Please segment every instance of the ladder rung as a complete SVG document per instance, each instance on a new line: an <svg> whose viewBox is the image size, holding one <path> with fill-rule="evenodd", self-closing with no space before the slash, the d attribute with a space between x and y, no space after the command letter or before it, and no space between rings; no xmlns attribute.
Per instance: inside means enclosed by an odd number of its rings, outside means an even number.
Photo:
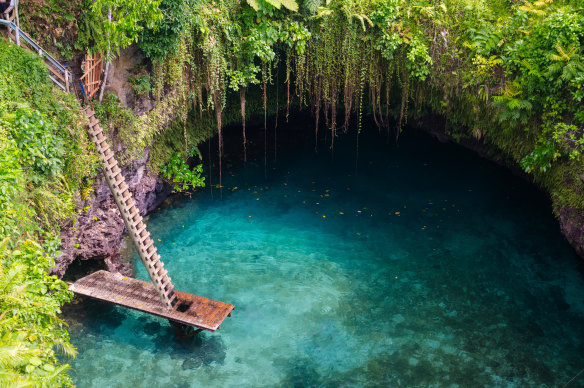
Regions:
<svg viewBox="0 0 584 388"><path fill-rule="evenodd" d="M150 245L146 251L146 254L149 256L153 254L157 251L155 246L152 245L151 247Z"/></svg>
<svg viewBox="0 0 584 388"><path fill-rule="evenodd" d="M149 272L152 271L156 271L163 267L163 263L159 260L160 256L155 252L150 256L150 259L147 259L145 265L147 265L147 269Z"/></svg>
<svg viewBox="0 0 584 388"><path fill-rule="evenodd" d="M170 277L166 277L163 279L157 280L160 285L160 289L161 289L166 292L167 290L168 292L168 286L171 282Z"/></svg>
<svg viewBox="0 0 584 388"><path fill-rule="evenodd" d="M92 126L91 132L94 137L96 137L102 133L103 132L103 128L98 124L93 127Z"/></svg>
<svg viewBox="0 0 584 388"><path fill-rule="evenodd" d="M144 236L138 236L138 240L139 244L143 244L145 240L149 237L150 237L150 235L146 230L146 234L145 232Z"/></svg>
<svg viewBox="0 0 584 388"><path fill-rule="evenodd" d="M174 291L174 288L171 284L171 288L166 292L165 296L168 302L170 302L171 306L174 306L174 298L176 298Z"/></svg>
<svg viewBox="0 0 584 388"><path fill-rule="evenodd" d="M128 185L124 182L122 183L118 186L119 191L122 192L123 192L129 189Z"/></svg>
<svg viewBox="0 0 584 388"><path fill-rule="evenodd" d="M162 278L168 274L168 271L166 269L162 268L157 271L159 272L155 272L155 275L160 278Z"/></svg>
<svg viewBox="0 0 584 388"><path fill-rule="evenodd" d="M89 125L92 129L96 124L99 124L99 120L96 119L95 116L92 116L92 120L90 120Z"/></svg>
<svg viewBox="0 0 584 388"><path fill-rule="evenodd" d="M124 202L128 208L134 207L136 204L134 200L130 197L131 198L127 198Z"/></svg>
<svg viewBox="0 0 584 388"><path fill-rule="evenodd" d="M108 167L109 167L113 175L114 174L121 173L121 169L114 163L115 161L115 158L114 158L109 159L114 161L114 162L108 163Z"/></svg>
<svg viewBox="0 0 584 388"><path fill-rule="evenodd" d="M113 175L115 178L114 186L119 186L120 183L124 181L124 178L122 174L121 173L121 169L120 171L116 173Z"/></svg>
<svg viewBox="0 0 584 388"><path fill-rule="evenodd" d="M136 234L135 232L136 237L140 236L143 231L146 230L146 226L144 223L139 229L138 226L140 225L136 224L135 226L136 230Z"/></svg>
<svg viewBox="0 0 584 388"><path fill-rule="evenodd" d="M102 151L104 158L105 161L110 161L108 160L114 156L112 151L109 148L109 144L106 149Z"/></svg>
<svg viewBox="0 0 584 388"><path fill-rule="evenodd" d="M146 259L148 261L148 265L151 269L152 268L158 269L162 263L159 259L160 259L160 256L155 252L151 253L153 254L147 256Z"/></svg>
<svg viewBox="0 0 584 388"><path fill-rule="evenodd" d="M135 215L139 213L139 210L134 206L132 206L128 212L130 213L130 219L132 219Z"/></svg>
<svg viewBox="0 0 584 388"><path fill-rule="evenodd" d="M124 192L120 192L120 195L122 199L122 201L126 201L127 199L131 197L131 192L130 194L129 190L125 190Z"/></svg>
<svg viewBox="0 0 584 388"><path fill-rule="evenodd" d="M117 167L118 163L116 159L114 158L113 158L109 160L113 160L113 162L107 166L108 168L113 169L116 165Z"/></svg>
<svg viewBox="0 0 584 388"><path fill-rule="evenodd" d="M153 239L149 239L151 240L145 242L145 245L142 250L147 253L149 253L148 250L154 243L154 241Z"/></svg>
<svg viewBox="0 0 584 388"><path fill-rule="evenodd" d="M117 185L119 182L117 178L120 175L120 171L116 171L118 172L111 172L109 173L109 177L114 183L114 185Z"/></svg>
<svg viewBox="0 0 584 388"><path fill-rule="evenodd" d="M110 147L108 143L104 143L106 144L102 147L99 144L98 147L98 152L104 154L110 149ZM104 156L104 161L105 159L105 155Z"/></svg>

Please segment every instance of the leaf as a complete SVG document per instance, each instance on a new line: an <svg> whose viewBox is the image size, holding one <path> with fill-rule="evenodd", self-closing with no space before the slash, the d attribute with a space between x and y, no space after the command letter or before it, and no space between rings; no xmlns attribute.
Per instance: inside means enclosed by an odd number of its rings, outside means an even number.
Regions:
<svg viewBox="0 0 584 388"><path fill-rule="evenodd" d="M278 9L280 9L282 5L280 1L281 0L265 0L267 3L273 6Z"/></svg>
<svg viewBox="0 0 584 388"><path fill-rule="evenodd" d="M299 7L298 6L297 2L294 0L280 0L281 4L290 11L297 12Z"/></svg>
<svg viewBox="0 0 584 388"><path fill-rule="evenodd" d="M249 5L256 11L260 10L259 9L259 5L257 1L258 0L246 0L248 4Z"/></svg>

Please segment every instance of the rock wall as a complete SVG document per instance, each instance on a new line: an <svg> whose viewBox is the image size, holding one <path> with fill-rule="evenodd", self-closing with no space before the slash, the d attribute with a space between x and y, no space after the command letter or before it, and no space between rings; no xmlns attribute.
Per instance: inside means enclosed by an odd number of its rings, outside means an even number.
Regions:
<svg viewBox="0 0 584 388"><path fill-rule="evenodd" d="M133 270L131 264L123 260L120 251L126 229L112 195L100 171L94 185L94 195L86 200L79 200L78 209L89 209L82 213L74 223L63 227L61 235L63 253L56 261L55 271L59 276L63 276L69 265L77 259L84 260L103 260L110 271L117 272L130 276ZM171 192L171 187L156 175L150 173L147 166L149 155L149 149L145 149L141 158L135 160L128 165L122 167L122 172L139 209L143 216L158 207ZM154 107L154 103L147 98L135 99L130 79L135 70L144 66L144 56L137 46L131 46L121 51L119 58L112 65L105 92L114 93L119 97L122 104L133 109L136 115L146 114ZM122 151L123 146L114 129L107 140L117 156Z"/></svg>
<svg viewBox="0 0 584 388"><path fill-rule="evenodd" d="M104 260L108 270L121 273L130 276L133 270L130 264L124 261L119 253L125 231L125 227L110 190L101 172L96 179L94 196L80 204L81 208L89 209L79 217L75 223L64 228L62 232L63 253L56 261L56 273L63 276L68 266L76 259L87 260ZM148 150L145 150L143 157L122 168L122 172L138 206L143 216L155 209L164 201L171 191L171 187L155 175L150 173L146 165L148 158Z"/></svg>
<svg viewBox="0 0 584 388"><path fill-rule="evenodd" d="M494 162L510 170L515 175L528 181L537 187L532 178L529 174L525 173L523 169L513 161L502 157L501 152L489 146L478 140L466 139L459 141L446 133L445 118L438 116L430 116L419 120L411 124L418 129L428 133L437 139L442 142L450 142L458 144L475 152L481 156ZM577 209L564 207L556 210L559 214L558 218L560 230L570 244L581 258L584 259L584 213ZM584 184L584 177L581 176L582 183Z"/></svg>

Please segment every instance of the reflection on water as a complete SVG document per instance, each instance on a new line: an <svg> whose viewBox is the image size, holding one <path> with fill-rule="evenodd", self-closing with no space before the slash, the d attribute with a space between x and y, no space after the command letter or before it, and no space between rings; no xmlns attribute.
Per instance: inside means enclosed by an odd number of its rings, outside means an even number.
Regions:
<svg viewBox="0 0 584 388"><path fill-rule="evenodd" d="M359 172L355 174L352 140L348 137L336 142L335 162L325 150L316 156L311 150L279 153L278 163L271 164L265 179L262 163L237 164L225 171L222 198L208 189L189 197L176 197L150 219L149 226L177 289L236 304L236 310L217 333L206 332L185 342L175 339L170 325L162 319L88 300L67 309L73 343L80 349L79 357L72 362L74 378L79 387L148 386L204 387L243 386L555 386L564 384L584 367L584 279L572 250L562 238L546 203L530 186L497 167L462 150L410 133L402 137L399 147L378 144L376 136L362 141ZM146 272L139 265L137 277L147 279ZM584 385L584 376L574 383Z"/></svg>

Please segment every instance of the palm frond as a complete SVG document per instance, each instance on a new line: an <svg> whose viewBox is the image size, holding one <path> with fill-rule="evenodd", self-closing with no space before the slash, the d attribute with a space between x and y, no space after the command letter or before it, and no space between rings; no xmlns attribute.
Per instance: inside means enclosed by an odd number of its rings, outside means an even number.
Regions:
<svg viewBox="0 0 584 388"><path fill-rule="evenodd" d="M321 0L304 0L303 3L303 8L309 12L311 14L316 14L321 4Z"/></svg>
<svg viewBox="0 0 584 388"><path fill-rule="evenodd" d="M54 343L58 350L68 357L70 358L74 358L77 356L78 352L77 350L71 343L62 341L57 341L59 342Z"/></svg>

